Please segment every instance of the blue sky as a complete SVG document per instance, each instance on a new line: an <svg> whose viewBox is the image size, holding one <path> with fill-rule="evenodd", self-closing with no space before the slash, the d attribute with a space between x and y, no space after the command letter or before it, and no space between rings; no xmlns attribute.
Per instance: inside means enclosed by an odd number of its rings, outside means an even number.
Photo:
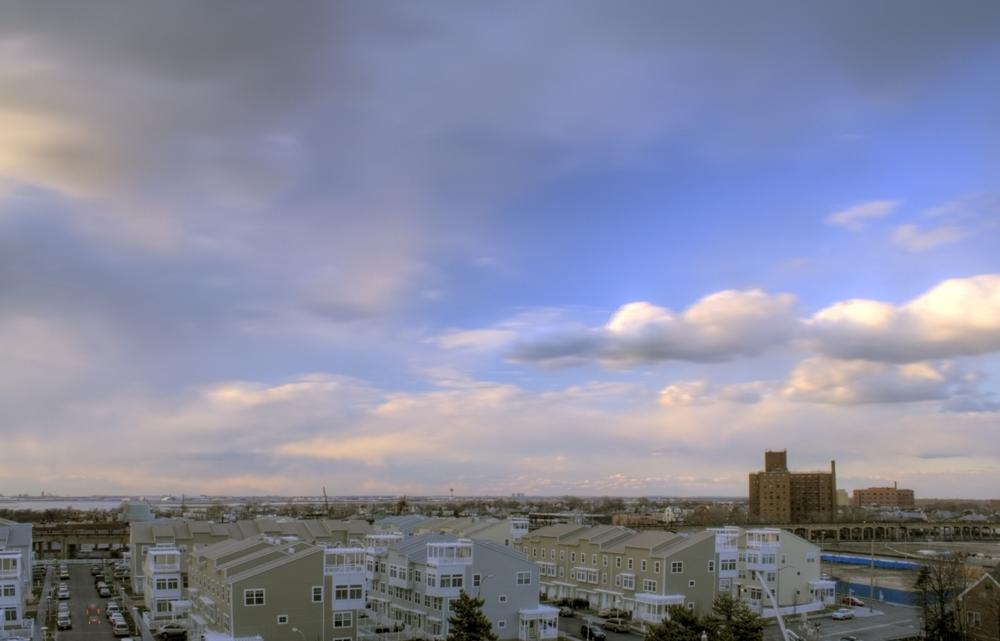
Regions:
<svg viewBox="0 0 1000 641"><path fill-rule="evenodd" d="M9 3L0 10L0 401L4 410L0 492L317 493L463 493L739 495L766 448L788 448L793 467L821 467L834 457L845 489L898 482L924 496L990 496L1000 482L1000 247L999 7L972 1L953 4L898 2L701 4L578 2L504 5L481 3L188 3L126 8L110 3Z"/></svg>

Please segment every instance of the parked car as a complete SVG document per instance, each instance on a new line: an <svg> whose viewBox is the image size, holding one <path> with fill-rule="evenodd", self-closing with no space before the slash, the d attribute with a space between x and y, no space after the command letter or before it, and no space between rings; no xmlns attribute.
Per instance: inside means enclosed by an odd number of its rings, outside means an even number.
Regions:
<svg viewBox="0 0 1000 641"><path fill-rule="evenodd" d="M629 632L629 620L622 618L611 618L606 620L601 624L604 629L616 632Z"/></svg>
<svg viewBox="0 0 1000 641"><path fill-rule="evenodd" d="M97 574L102 573L102 569L100 565L96 564L92 564L94 565L91 565L90 572L92 576L96 576Z"/></svg>
<svg viewBox="0 0 1000 641"><path fill-rule="evenodd" d="M559 616L568 618L574 616L574 610L567 606L562 606L559 610Z"/></svg>
<svg viewBox="0 0 1000 641"><path fill-rule="evenodd" d="M178 623L171 622L160 626L156 633L154 634L154 638L160 641L183 641L187 639L187 629Z"/></svg>
<svg viewBox="0 0 1000 641"><path fill-rule="evenodd" d="M857 606L863 606L865 605L864 601L857 597L851 596L847 596L842 598L841 602L846 605Z"/></svg>
<svg viewBox="0 0 1000 641"><path fill-rule="evenodd" d="M72 628L71 616L69 612L65 611L58 614L57 621L57 630L68 630Z"/></svg>
<svg viewBox="0 0 1000 641"><path fill-rule="evenodd" d="M841 608L831 613L831 618L835 620L845 620L852 619L856 616L853 610L849 608Z"/></svg>
<svg viewBox="0 0 1000 641"><path fill-rule="evenodd" d="M130 630L128 624L122 619L117 619L112 621L112 632L115 637L126 637L130 635Z"/></svg>
<svg viewBox="0 0 1000 641"><path fill-rule="evenodd" d="M859 638L853 635L847 635L840 638L840 641L861 641Z"/></svg>
<svg viewBox="0 0 1000 641"><path fill-rule="evenodd" d="M57 596L59 600L66 600L70 599L70 592L69 588L67 584L61 584L58 589Z"/></svg>
<svg viewBox="0 0 1000 641"><path fill-rule="evenodd" d="M602 609L598 612L598 616L605 618L614 618L631 619L631 613L625 610L617 608Z"/></svg>
<svg viewBox="0 0 1000 641"><path fill-rule="evenodd" d="M109 601L105 610L107 618L111 618L113 614L121 614L121 610L117 602Z"/></svg>
<svg viewBox="0 0 1000 641"><path fill-rule="evenodd" d="M102 598L106 598L110 597L112 593L110 589L106 584L97 588L97 594Z"/></svg>
<svg viewBox="0 0 1000 641"><path fill-rule="evenodd" d="M596 641L606 641L607 637L606 634L599 624L589 622L585 622L581 624L580 631L580 635L585 639L592 639Z"/></svg>

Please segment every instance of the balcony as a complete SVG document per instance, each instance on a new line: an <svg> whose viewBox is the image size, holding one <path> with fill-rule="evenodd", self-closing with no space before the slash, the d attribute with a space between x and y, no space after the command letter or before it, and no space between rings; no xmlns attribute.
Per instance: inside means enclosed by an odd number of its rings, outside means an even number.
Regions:
<svg viewBox="0 0 1000 641"><path fill-rule="evenodd" d="M323 574L333 577L333 584L353 584L357 583L364 584L366 576L365 569L365 548L356 547L325 548L323 559Z"/></svg>
<svg viewBox="0 0 1000 641"><path fill-rule="evenodd" d="M557 639L559 635L558 623L559 609L548 606L540 605L534 608L519 610L519 633L518 637L520 641L536 641L548 639Z"/></svg>
<svg viewBox="0 0 1000 641"><path fill-rule="evenodd" d="M761 529L748 530L746 534L746 548L759 551L763 553L776 553L780 546L780 538L781 530L774 528L765 528Z"/></svg>
<svg viewBox="0 0 1000 641"><path fill-rule="evenodd" d="M333 611L337 611L361 609L365 608L367 597L367 591L363 583L344 584L336 583L333 586L333 595L331 601L331 607ZM336 577L335 581L341 580Z"/></svg>
<svg viewBox="0 0 1000 641"><path fill-rule="evenodd" d="M147 574L173 573L177 573L181 571L181 556L179 551L174 548L149 548L146 553L145 565L145 570Z"/></svg>
<svg viewBox="0 0 1000 641"><path fill-rule="evenodd" d="M369 554L380 555L386 554L388 550L396 547L399 542L403 539L403 535L398 533L392 533L388 534L370 534L365 536L364 542L364 546Z"/></svg>
<svg viewBox="0 0 1000 641"><path fill-rule="evenodd" d="M426 563L430 566L464 566L471 565L473 561L473 544L471 540L465 539L450 542L433 542L427 544L427 556Z"/></svg>

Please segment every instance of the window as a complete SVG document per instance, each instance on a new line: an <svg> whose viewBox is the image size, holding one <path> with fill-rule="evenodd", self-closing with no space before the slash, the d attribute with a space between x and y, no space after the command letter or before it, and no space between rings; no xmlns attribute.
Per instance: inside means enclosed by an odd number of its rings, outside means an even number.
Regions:
<svg viewBox="0 0 1000 641"><path fill-rule="evenodd" d="M695 603L693 602L688 602L687 605L687 609L690 611L694 611L695 605Z"/></svg>
<svg viewBox="0 0 1000 641"><path fill-rule="evenodd" d="M158 590L174 590L178 589L179 584L178 579L174 578L165 579L161 578L157 578L155 584L155 588Z"/></svg>
<svg viewBox="0 0 1000 641"><path fill-rule="evenodd" d="M607 566L608 568L608 556L606 555L602 555L602 566L606 568Z"/></svg>
<svg viewBox="0 0 1000 641"><path fill-rule="evenodd" d="M712 573L713 572L715 571L715 561L713 560L709 560L708 563L708 572Z"/></svg>
<svg viewBox="0 0 1000 641"><path fill-rule="evenodd" d="M627 569L633 569L634 565L634 561L631 557L627 559Z"/></svg>
<svg viewBox="0 0 1000 641"><path fill-rule="evenodd" d="M333 628L341 628L352 627L353 623L353 613L349 611L343 612L333 612Z"/></svg>
<svg viewBox="0 0 1000 641"><path fill-rule="evenodd" d="M554 548L552 549L550 549L550 558L551 560L555 560L556 558L556 552Z"/></svg>
<svg viewBox="0 0 1000 641"><path fill-rule="evenodd" d="M592 565L597 566L598 562L598 558L596 553L594 553L593 555L592 553L591 563Z"/></svg>
<svg viewBox="0 0 1000 641"><path fill-rule="evenodd" d="M661 562L659 561L655 561L654 564L654 572L658 574L660 573L661 569Z"/></svg>
<svg viewBox="0 0 1000 641"><path fill-rule="evenodd" d="M265 589L244 589L244 606L261 606L265 605Z"/></svg>
<svg viewBox="0 0 1000 641"><path fill-rule="evenodd" d="M317 602L323 602L323 586L312 586L312 602L316 603Z"/></svg>
<svg viewBox="0 0 1000 641"><path fill-rule="evenodd" d="M560 550L559 553L559 560L561 561L565 561L565 550Z"/></svg>
<svg viewBox="0 0 1000 641"><path fill-rule="evenodd" d="M464 576L460 574L448 574L440 576L440 588L462 588Z"/></svg>
<svg viewBox="0 0 1000 641"><path fill-rule="evenodd" d="M170 602L166 600L157 600L156 603L156 611L159 613L168 613L171 611Z"/></svg>
<svg viewBox="0 0 1000 641"><path fill-rule="evenodd" d="M516 585L531 585L531 571L522 571L516 573Z"/></svg>
<svg viewBox="0 0 1000 641"><path fill-rule="evenodd" d="M605 585L607 584L607 573L602 571L601 576L601 583Z"/></svg>
<svg viewBox="0 0 1000 641"><path fill-rule="evenodd" d="M481 574L473 574L472 581L472 587L480 587L481 585L481 578L482 580Z"/></svg>
<svg viewBox="0 0 1000 641"><path fill-rule="evenodd" d="M508 599L507 595L503 594L502 594L498 596L498 602L501 603L507 603Z"/></svg>
<svg viewBox="0 0 1000 641"><path fill-rule="evenodd" d="M967 614L967 621L968 627L973 628L977 628L981 626L981 613L977 611L968 611Z"/></svg>
<svg viewBox="0 0 1000 641"><path fill-rule="evenodd" d="M635 576L632 574L621 574L621 586L623 589L634 590L635 586Z"/></svg>
<svg viewBox="0 0 1000 641"><path fill-rule="evenodd" d="M571 562L575 563L576 561L576 554L575 552L571 552Z"/></svg>
<svg viewBox="0 0 1000 641"><path fill-rule="evenodd" d="M767 582L775 582L776 580L776 573L772 572L767 572L765 578Z"/></svg>
<svg viewBox="0 0 1000 641"><path fill-rule="evenodd" d="M622 561L621 557L616 557L615 560L615 567L619 569L622 567Z"/></svg>
<svg viewBox="0 0 1000 641"><path fill-rule="evenodd" d="M560 579L561 578L565 576L565 569L563 566L559 566L558 570L559 574Z"/></svg>
<svg viewBox="0 0 1000 641"><path fill-rule="evenodd" d="M499 620L497 623L497 627L500 629L504 629L506 626L506 621L504 620Z"/></svg>
<svg viewBox="0 0 1000 641"><path fill-rule="evenodd" d="M533 547L532 546L532 550L531 554L532 558L538 557L537 556L537 548Z"/></svg>
<svg viewBox="0 0 1000 641"><path fill-rule="evenodd" d="M277 615L276 620L278 625L284 625L288 623L288 615L287 615L281 614L283 615Z"/></svg>
<svg viewBox="0 0 1000 641"><path fill-rule="evenodd" d="M4 612L4 621L9 622L17 621L17 609L6 609Z"/></svg>
<svg viewBox="0 0 1000 641"><path fill-rule="evenodd" d="M647 570L647 561L644 559L640 561L640 568L642 572L646 572Z"/></svg>
<svg viewBox="0 0 1000 641"><path fill-rule="evenodd" d="M683 565L684 565L682 561L675 561L671 563L671 573L676 574L683 573L684 569Z"/></svg>
<svg viewBox="0 0 1000 641"><path fill-rule="evenodd" d="M692 588L696 586L696 581L692 579L693 580L689 580L688 585L688 587L692 587Z"/></svg>
<svg viewBox="0 0 1000 641"><path fill-rule="evenodd" d="M437 575L429 572L426 575L426 585L432 587L437 587Z"/></svg>
<svg viewBox="0 0 1000 641"><path fill-rule="evenodd" d="M414 582L418 583L422 582L422 572L419 570L413 570L412 573L412 577Z"/></svg>
<svg viewBox="0 0 1000 641"><path fill-rule="evenodd" d="M12 597L16 596L16 584L4 584L0 589L0 595L7 597Z"/></svg>
<svg viewBox="0 0 1000 641"><path fill-rule="evenodd" d="M647 579L643 581L643 592L655 593L657 589L657 580L652 580Z"/></svg>

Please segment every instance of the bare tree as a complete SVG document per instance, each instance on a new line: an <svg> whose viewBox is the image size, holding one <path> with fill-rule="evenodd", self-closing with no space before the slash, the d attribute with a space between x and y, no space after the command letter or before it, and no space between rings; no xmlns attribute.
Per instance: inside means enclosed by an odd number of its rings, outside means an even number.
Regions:
<svg viewBox="0 0 1000 641"><path fill-rule="evenodd" d="M954 554L936 558L925 563L919 572L915 585L917 591L922 614L924 631L927 641L954 641L965 637L958 609L957 598L966 585L966 571L963 554Z"/></svg>

